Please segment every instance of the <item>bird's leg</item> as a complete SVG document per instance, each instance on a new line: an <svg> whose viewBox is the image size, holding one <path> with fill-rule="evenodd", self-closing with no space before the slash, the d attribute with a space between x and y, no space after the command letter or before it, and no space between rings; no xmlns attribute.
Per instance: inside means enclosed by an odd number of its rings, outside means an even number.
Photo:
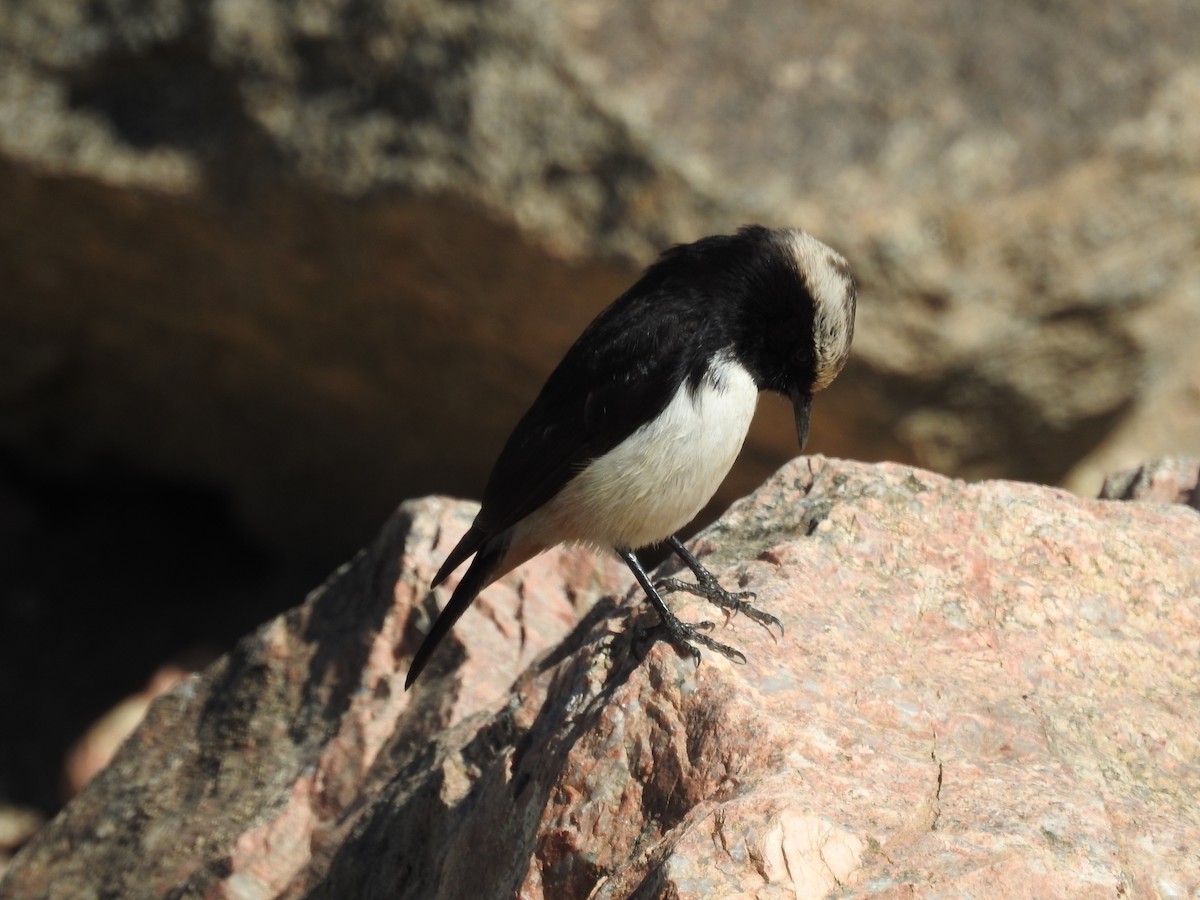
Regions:
<svg viewBox="0 0 1200 900"><path fill-rule="evenodd" d="M712 622L703 622L693 625L682 622L669 609L632 550L618 547L618 553L633 573L638 583L660 616L661 624L677 647L687 650L698 665L701 658L696 643L717 652L736 663L745 664L747 660L744 654L703 634L714 627Z"/></svg>
<svg viewBox="0 0 1200 900"><path fill-rule="evenodd" d="M684 591L703 598L732 613L741 613L769 630L772 625L776 627L783 633L782 623L774 616L756 608L747 601L756 599L755 593L751 591L732 593L723 588L716 579L685 546L676 535L667 539L669 544L696 576L698 583L692 584L673 578L662 579L655 585L666 592Z"/></svg>

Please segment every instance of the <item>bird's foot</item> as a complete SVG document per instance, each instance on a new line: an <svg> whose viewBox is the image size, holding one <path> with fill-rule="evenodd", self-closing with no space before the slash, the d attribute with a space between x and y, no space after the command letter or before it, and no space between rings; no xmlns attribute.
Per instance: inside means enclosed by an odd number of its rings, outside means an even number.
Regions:
<svg viewBox="0 0 1200 900"><path fill-rule="evenodd" d="M687 651L698 665L702 657L698 647L702 646L721 654L734 663L745 664L747 660L744 654L704 634L715 627L711 621L694 624L686 624L679 620L669 608L652 582L634 553L626 548L618 548L617 552L626 562L649 601L659 614L660 624L657 628L666 632L670 641L678 648ZM671 538L672 545L682 547L676 538ZM685 562L690 556L685 547L683 551Z"/></svg>
<svg viewBox="0 0 1200 900"><path fill-rule="evenodd" d="M778 618L751 605L750 601L756 599L756 595L753 591L731 592L722 587L708 571L697 572L698 583L686 582L673 577L661 579L654 586L664 592L685 592L704 598L733 615L741 614L760 624L769 631L773 625L783 635L783 625Z"/></svg>
<svg viewBox="0 0 1200 900"><path fill-rule="evenodd" d="M693 624L684 623L668 611L665 617L660 609L660 623L647 631L662 631L666 633L667 638L676 648L687 652L699 667L701 655L698 645L705 647L722 655L733 662L742 665L746 664L747 659L743 653L710 637L706 633L715 627L713 622L705 621Z"/></svg>

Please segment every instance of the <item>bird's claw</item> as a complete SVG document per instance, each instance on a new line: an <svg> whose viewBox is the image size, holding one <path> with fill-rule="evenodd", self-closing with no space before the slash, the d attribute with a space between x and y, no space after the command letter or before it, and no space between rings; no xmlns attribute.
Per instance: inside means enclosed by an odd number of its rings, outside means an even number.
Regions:
<svg viewBox="0 0 1200 900"><path fill-rule="evenodd" d="M654 586L662 592L686 592L706 599L733 615L742 614L761 625L769 631L773 626L779 629L780 635L784 633L783 625L778 618L751 605L750 601L755 600L757 596L754 591L731 592L726 590L713 578L706 579L701 578L697 584L671 577L660 579Z"/></svg>
<svg viewBox="0 0 1200 900"><path fill-rule="evenodd" d="M736 664L743 665L747 663L747 657L739 651L710 637L705 633L715 628L714 623L707 621L694 624L685 623L677 619L661 621L655 630L665 631L668 641L678 649L690 655L698 668L702 657L699 647L701 646L718 653Z"/></svg>

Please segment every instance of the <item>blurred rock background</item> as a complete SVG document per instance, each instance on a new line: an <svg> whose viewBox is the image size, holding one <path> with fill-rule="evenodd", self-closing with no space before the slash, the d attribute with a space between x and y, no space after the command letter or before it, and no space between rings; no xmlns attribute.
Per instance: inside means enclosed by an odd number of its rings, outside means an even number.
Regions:
<svg viewBox="0 0 1200 900"><path fill-rule="evenodd" d="M1106 472L1200 444L1200 6L1187 0L891 3L740 0L429 2L422 0L4 0L0 5L0 718L0 802L50 813L62 799L63 758L88 725L180 654L203 658L302 596L372 536L400 499L436 492L476 496L506 434L573 337L663 246L753 221L804 226L848 255L862 283L855 358L815 409L811 449L834 455L911 462L967 478L1012 477L1096 492ZM765 399L749 444L719 503L745 493L795 451L786 405Z"/></svg>

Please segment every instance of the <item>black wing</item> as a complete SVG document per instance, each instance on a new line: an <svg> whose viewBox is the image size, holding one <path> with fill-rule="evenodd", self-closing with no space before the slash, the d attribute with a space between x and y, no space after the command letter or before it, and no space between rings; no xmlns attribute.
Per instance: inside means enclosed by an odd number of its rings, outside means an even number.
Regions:
<svg viewBox="0 0 1200 900"><path fill-rule="evenodd" d="M672 325L668 320L620 334L603 331L586 342L582 337L553 372L534 403L517 424L494 465L483 494L480 511L468 532L450 553L432 582L434 588L473 554L552 498L573 476L662 412L686 376L685 355L671 333Z"/></svg>
<svg viewBox="0 0 1200 900"><path fill-rule="evenodd" d="M533 405L517 425L496 462L485 489L476 526L485 535L500 533L545 503L591 461L609 451L664 410L671 399L698 366L702 376L704 360L699 357L696 334L704 325L676 303L648 305L645 297L638 303L610 307L587 329L551 375Z"/></svg>
<svg viewBox="0 0 1200 900"><path fill-rule="evenodd" d="M434 581L435 586L491 537L498 535L548 501L577 473L658 415L684 383L697 388L714 354L733 343L727 300L735 294L728 282L738 271L735 258L717 254L706 260L704 254L725 243L754 238L750 232L732 239L711 239L670 249L627 291L597 316L566 354L527 413L517 425L494 466L482 498L482 508L469 532L452 552Z"/></svg>

